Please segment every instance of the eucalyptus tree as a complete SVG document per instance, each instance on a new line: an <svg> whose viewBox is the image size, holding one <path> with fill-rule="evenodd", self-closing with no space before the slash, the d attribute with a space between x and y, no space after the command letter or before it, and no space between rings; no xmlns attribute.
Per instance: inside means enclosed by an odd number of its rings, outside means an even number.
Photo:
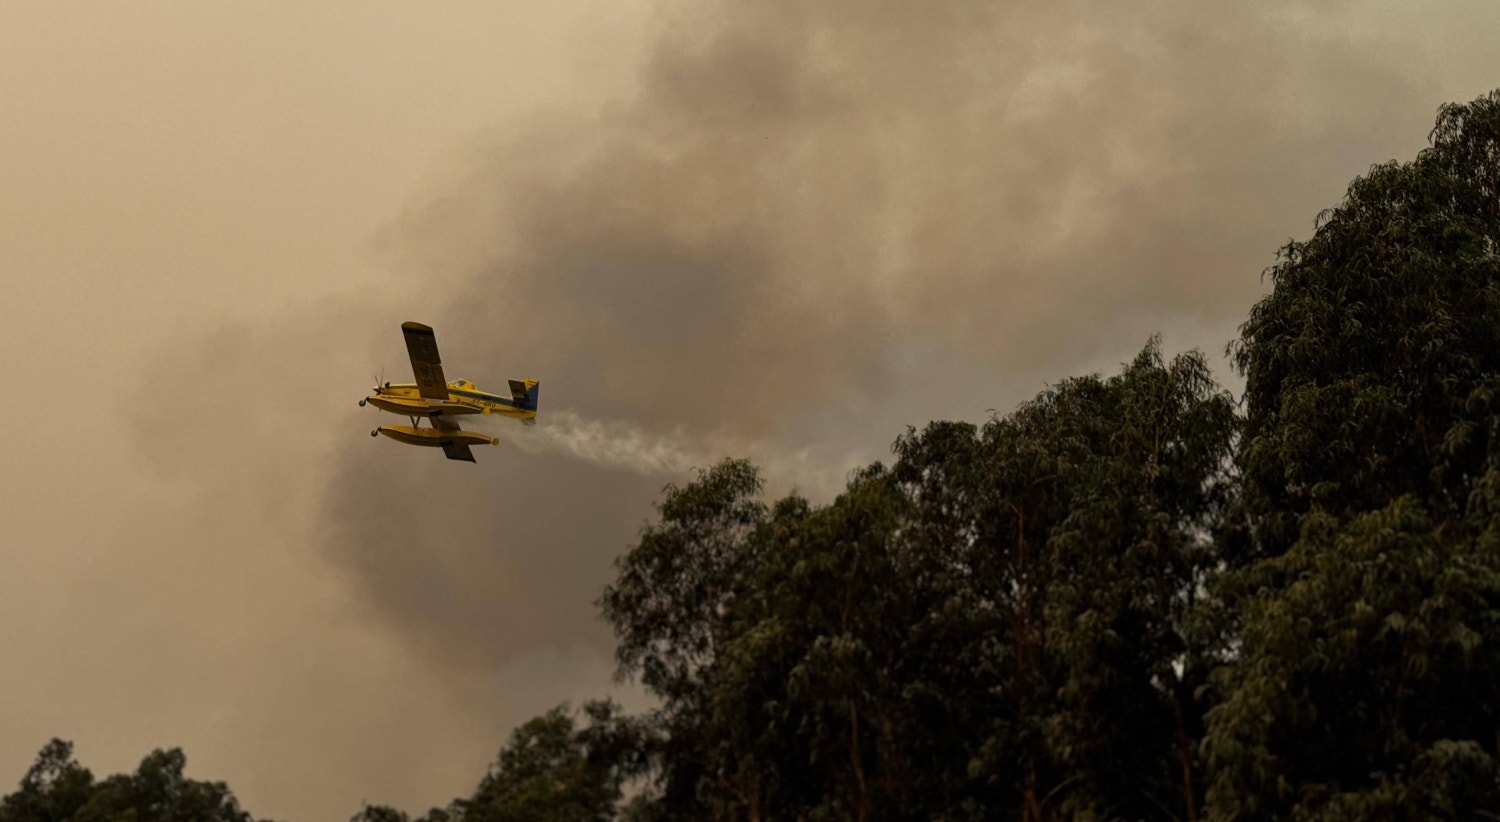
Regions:
<svg viewBox="0 0 1500 822"><path fill-rule="evenodd" d="M713 732L714 668L731 636L734 610L742 598L753 593L747 581L757 562L757 541L750 538L767 518L767 507L756 498L763 485L758 473L747 461L725 460L685 486L668 486L658 508L659 522L644 527L636 544L617 560L618 576L598 600L603 614L615 627L620 676L636 676L662 703L650 718L660 735L653 812L660 816L699 817L727 801L755 815L760 792L757 774L743 772L728 757L734 743Z"/></svg>
<svg viewBox="0 0 1500 822"><path fill-rule="evenodd" d="M407 813L384 805L366 805L349 822L567 822L601 822L621 818L625 784L644 771L651 741L648 728L637 718L625 716L618 705L610 700L587 702L578 713L564 703L516 727L473 793L413 820Z"/></svg>
<svg viewBox="0 0 1500 822"><path fill-rule="evenodd" d="M1210 530L1228 499L1227 461L1235 427L1232 399L1214 383L1203 357L1193 352L1165 362L1154 340L1121 374L1110 378L1086 377L1067 380L980 431L977 464L962 471L970 481L965 506L971 519L959 576L976 618L971 640L992 681L987 693L998 698L992 732L978 753L975 770L1004 793L1019 819L1036 820L1061 815L1195 818L1199 801L1196 743L1200 713L1193 695L1202 673L1187 637L1187 621L1215 559ZM941 519L952 503L938 494L938 514L918 518ZM933 495L919 483L918 500Z"/></svg>
<svg viewBox="0 0 1500 822"><path fill-rule="evenodd" d="M1069 380L981 430L965 423L936 423L897 439L895 465L862 468L833 503L817 507L793 496L766 507L753 466L729 460L685 487L668 489L659 518L620 561L621 575L601 600L620 637L620 666L663 699L660 812L752 819L1040 818L1062 814L1196 815L1196 667L1182 633L1212 555L1209 526L1223 503L1225 465L1234 424L1232 404L1195 353L1165 363L1154 340L1120 376Z"/></svg>
<svg viewBox="0 0 1500 822"><path fill-rule="evenodd" d="M37 758L21 780L18 790L0 799L0 822L59 822L70 819L88 802L94 791L96 783L91 772L79 764L73 757L73 743L53 738L38 754Z"/></svg>
<svg viewBox="0 0 1500 822"><path fill-rule="evenodd" d="M42 751L23 779L19 790L0 800L0 822L138 822L143 819L164 822L253 822L253 817L239 807L237 799L224 783L193 780L184 775L186 758L179 749L153 751L143 759L135 773L115 775L96 782L91 773L73 760L71 743L54 739Z"/></svg>
<svg viewBox="0 0 1500 822"><path fill-rule="evenodd" d="M1320 214L1311 239L1287 244L1268 273L1275 288L1253 308L1234 349L1236 365L1245 377L1246 430L1239 461L1245 473L1247 515L1254 519L1254 556L1275 555L1298 537L1298 517L1314 508L1339 515L1377 509L1409 494L1433 517L1449 521L1463 516L1475 481L1487 473L1494 448L1493 408L1500 385L1500 198L1500 95L1498 91L1466 105L1443 106L1430 145L1414 162L1380 164L1352 183L1342 203Z"/></svg>
<svg viewBox="0 0 1500 822"><path fill-rule="evenodd" d="M618 705L609 700L586 703L581 712L588 722L580 727L566 704L518 726L473 795L450 806L451 817L469 822L545 822L551 820L574 822L606 821L617 817L625 783L644 765L644 729L637 720L624 716Z"/></svg>
<svg viewBox="0 0 1500 822"><path fill-rule="evenodd" d="M1246 378L1242 505L1228 523L1230 570L1216 590L1230 612L1224 665L1214 677L1219 702L1209 714L1210 807L1215 818L1478 818L1500 806L1496 784L1500 715L1500 341L1500 93L1441 109L1429 146L1413 162L1378 165L1351 185L1342 203L1320 215L1312 238L1286 245L1270 274L1275 288L1250 314L1235 355Z"/></svg>

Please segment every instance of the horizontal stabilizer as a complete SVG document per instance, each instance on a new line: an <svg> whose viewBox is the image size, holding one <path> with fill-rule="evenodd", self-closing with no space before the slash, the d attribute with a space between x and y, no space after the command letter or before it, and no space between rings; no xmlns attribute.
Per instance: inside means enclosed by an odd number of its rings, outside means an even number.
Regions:
<svg viewBox="0 0 1500 822"><path fill-rule="evenodd" d="M527 399L527 392L525 383L520 380L512 379L508 381L513 400L518 403L525 403Z"/></svg>
<svg viewBox="0 0 1500 822"><path fill-rule="evenodd" d="M476 462L468 444L450 442L442 446L446 457L451 460L458 460L472 462Z"/></svg>

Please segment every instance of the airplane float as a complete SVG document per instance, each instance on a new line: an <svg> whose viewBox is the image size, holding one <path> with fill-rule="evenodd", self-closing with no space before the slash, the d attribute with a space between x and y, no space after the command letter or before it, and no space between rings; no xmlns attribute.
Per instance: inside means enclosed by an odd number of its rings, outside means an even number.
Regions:
<svg viewBox="0 0 1500 822"><path fill-rule="evenodd" d="M360 406L371 405L380 410L410 417L412 425L381 426L371 431L372 438L382 434L404 444L442 448L448 459L475 462L470 445L499 445L499 439L461 429L455 418L468 414L498 415L520 419L523 424L534 424L537 411L539 384L536 379L508 380L511 394L507 397L482 392L467 380L445 381L433 329L420 323L405 322L402 328L416 383L377 384L370 395L358 401ZM423 418L429 419L430 428L419 427Z"/></svg>

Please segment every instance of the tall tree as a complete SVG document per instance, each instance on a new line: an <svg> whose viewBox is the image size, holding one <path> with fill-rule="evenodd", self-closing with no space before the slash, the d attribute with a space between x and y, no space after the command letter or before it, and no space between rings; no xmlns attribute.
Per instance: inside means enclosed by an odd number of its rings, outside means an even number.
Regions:
<svg viewBox="0 0 1500 822"><path fill-rule="evenodd" d="M970 425L940 422L898 440L896 465L866 467L830 506L814 507L793 496L768 508L753 500L760 481L748 464L726 461L687 487L669 489L660 519L621 560L622 573L603 601L621 639L622 673L635 673L665 701L658 717L667 736L661 810L749 819L1043 818L1053 810L1155 815L1167 804L1194 816L1197 720L1183 623L1212 554L1206 527L1224 500L1223 474L1233 427L1232 405L1195 354L1164 362L1154 342L1119 377L1070 380L980 432Z"/></svg>
<svg viewBox="0 0 1500 822"><path fill-rule="evenodd" d="M599 605L620 639L617 651L621 676L634 675L663 702L653 719L664 738L660 759L658 812L694 817L710 811L717 796L735 795L754 817L758 793L754 776L720 764L715 753L724 751L726 742L707 730L711 721L711 673L729 638L731 614L739 598L751 591L746 578L757 563L756 544L748 538L766 522L767 508L755 498L763 485L757 471L746 461L725 460L685 487L669 486L658 508L659 523L644 528L636 545L617 560L618 578L602 594Z"/></svg>
<svg viewBox="0 0 1500 822"><path fill-rule="evenodd" d="M1428 148L1413 163L1389 163L1354 181L1341 205L1320 214L1313 238L1285 246L1270 273L1274 290L1253 308L1235 347L1235 362L1245 377L1246 431L1239 459L1245 475L1247 515L1253 519L1255 555L1275 555L1298 537L1298 517L1314 507L1340 515L1381 508L1401 495L1413 495L1434 518L1451 519L1463 514L1472 482L1486 472L1495 443L1492 421L1500 362L1500 165L1500 91L1467 104L1442 107Z"/></svg>
<svg viewBox="0 0 1500 822"><path fill-rule="evenodd" d="M905 504L884 469L877 465L862 471L832 505L814 510L795 497L777 504L770 522L756 535L758 564L749 578L752 595L740 599L722 664L714 673L713 727L726 738L744 741L731 755L758 775L764 818L863 819L890 818L910 803L911 764L899 757L900 744L911 724L901 698L905 665L912 660L908 629L919 606L899 557L890 550Z"/></svg>
<svg viewBox="0 0 1500 822"><path fill-rule="evenodd" d="M22 779L18 790L0 800L0 822L60 822L71 819L87 803L93 792L95 785L92 773L77 763L73 756L73 743L53 738L39 753L35 761Z"/></svg>
<svg viewBox="0 0 1500 822"><path fill-rule="evenodd" d="M1242 506L1230 524L1230 568L1215 590L1229 614L1223 667L1214 676L1220 702L1209 714L1210 805L1215 818L1395 818L1469 818L1500 806L1495 782L1500 688L1500 365L1500 92L1467 104L1443 106L1429 147L1412 162L1378 166L1352 184L1342 204L1321 215L1312 239L1287 245L1271 273L1275 289L1251 311L1235 356L1246 378L1246 435L1238 457L1246 481Z"/></svg>
<svg viewBox="0 0 1500 822"><path fill-rule="evenodd" d="M1052 812L1151 818L1165 812L1183 819L1195 816L1200 785L1195 773L1198 718L1192 691L1201 674L1186 637L1186 620L1207 571L1216 561L1207 532L1227 500L1226 465L1235 425L1232 401L1212 380L1204 358L1194 352L1165 363L1154 340L1119 376L1070 379L981 431L979 483L968 496L973 522L965 576L973 600L1000 618L975 628L975 641L984 642L1003 702L994 732L980 752L981 772L1008 786L1020 819L1039 820Z"/></svg>

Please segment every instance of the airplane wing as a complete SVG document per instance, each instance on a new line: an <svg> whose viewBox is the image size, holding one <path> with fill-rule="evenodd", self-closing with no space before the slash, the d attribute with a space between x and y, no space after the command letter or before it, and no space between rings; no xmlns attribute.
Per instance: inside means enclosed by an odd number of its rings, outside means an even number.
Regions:
<svg viewBox="0 0 1500 822"><path fill-rule="evenodd" d="M441 364L433 328L414 322L407 322L401 325L420 396L427 399L447 400L449 395Z"/></svg>
<svg viewBox="0 0 1500 822"><path fill-rule="evenodd" d="M458 443L448 443L443 446L444 452L448 459L465 461L476 462L469 445Z"/></svg>

